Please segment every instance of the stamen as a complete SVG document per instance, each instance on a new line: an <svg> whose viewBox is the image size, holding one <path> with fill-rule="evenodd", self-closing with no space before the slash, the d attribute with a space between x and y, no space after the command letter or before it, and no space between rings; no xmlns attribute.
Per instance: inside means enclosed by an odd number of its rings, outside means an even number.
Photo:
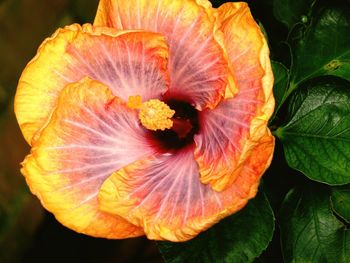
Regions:
<svg viewBox="0 0 350 263"><path fill-rule="evenodd" d="M140 95L135 95L137 96L130 96L128 99L128 101L127 106L132 109L138 109L140 108L142 104L142 100Z"/></svg>
<svg viewBox="0 0 350 263"><path fill-rule="evenodd" d="M143 126L148 129L153 131L160 130L164 131L166 129L170 129L173 125L173 121L170 119L175 115L175 111L171 109L168 105L161 101L157 99L152 99L143 103L141 101L141 96L129 96L128 107L135 109L139 109L139 118Z"/></svg>

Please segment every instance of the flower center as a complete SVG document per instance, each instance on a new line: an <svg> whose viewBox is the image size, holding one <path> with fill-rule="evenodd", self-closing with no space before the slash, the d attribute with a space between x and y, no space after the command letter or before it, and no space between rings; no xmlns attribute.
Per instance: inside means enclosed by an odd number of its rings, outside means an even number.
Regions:
<svg viewBox="0 0 350 263"><path fill-rule="evenodd" d="M153 131L160 130L164 131L165 129L169 129L173 126L173 122L170 118L175 114L175 111L169 108L169 106L163 102L157 99L152 99L143 103L141 101L141 96L131 96L129 98L128 105L130 108L139 109L139 118L143 126L148 129Z"/></svg>
<svg viewBox="0 0 350 263"><path fill-rule="evenodd" d="M138 116L141 123L149 131L148 135L151 142L161 152L167 152L180 149L192 144L194 135L199 131L198 113L196 109L190 104L185 101L170 99L165 102L163 102L157 99L152 99L143 103L140 96L130 96L128 102L128 107L139 110Z"/></svg>
<svg viewBox="0 0 350 263"><path fill-rule="evenodd" d="M193 144L194 140L193 139L194 135L199 132L199 128L198 113L196 109L190 104L184 101L170 99L166 102L169 107L175 111L175 113L171 120L172 120L173 124L171 129L167 129L163 131L150 131L150 138L158 149L162 152L167 152L181 149Z"/></svg>

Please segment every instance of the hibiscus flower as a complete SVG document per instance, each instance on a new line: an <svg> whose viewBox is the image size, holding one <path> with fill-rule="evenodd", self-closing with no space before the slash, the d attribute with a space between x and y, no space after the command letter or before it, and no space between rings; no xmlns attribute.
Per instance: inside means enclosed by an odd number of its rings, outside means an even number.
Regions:
<svg viewBox="0 0 350 263"><path fill-rule="evenodd" d="M266 125L275 107L272 92L273 79L269 58L268 46L246 3L227 3L215 10L207 0L163 0L143 1L102 0L99 5L94 25L86 24L82 26L74 24L58 30L40 46L37 54L21 74L15 99L15 112L24 137L32 147L31 153L24 159L22 171L32 192L39 198L45 208L54 214L58 221L75 231L98 237L123 238L147 235L149 239L179 241L189 240L227 216L238 211L256 194L260 178L270 163L275 141Z"/></svg>

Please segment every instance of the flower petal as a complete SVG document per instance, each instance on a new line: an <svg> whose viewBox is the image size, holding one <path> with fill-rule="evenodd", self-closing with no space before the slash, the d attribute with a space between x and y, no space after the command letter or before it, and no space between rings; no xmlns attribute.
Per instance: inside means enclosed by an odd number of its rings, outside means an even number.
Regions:
<svg viewBox="0 0 350 263"><path fill-rule="evenodd" d="M75 82L86 76L100 81L108 85L114 94L127 101L129 95L141 95L143 99L157 98L166 91L168 79L167 72L167 48L164 38L158 34L142 32L122 32L109 28L98 28L88 25L80 26L76 24L57 30L53 37L46 39L39 49L37 55L26 67L19 81L15 101L15 111L19 124L26 139L30 144L38 138L40 131L48 120L52 112L60 92L66 84Z"/></svg>
<svg viewBox="0 0 350 263"><path fill-rule="evenodd" d="M174 155L166 154L150 157L125 167L114 174L105 181L101 188L99 195L100 209L109 213L119 215L136 225L143 227L148 238L157 240L184 241L188 240L205 230L223 218L239 210L256 194L260 176L265 170L270 160L265 157L271 158L271 153L273 149L270 136L266 136L261 144L252 150L255 157L251 156L247 158L240 174L232 185L222 192L217 192L208 185L202 184L199 179L198 169L192 151L182 151Z"/></svg>
<svg viewBox="0 0 350 263"><path fill-rule="evenodd" d="M100 188L105 179L115 171L141 158L153 153L153 148L147 144L145 131L139 124L137 113L130 109L118 98L113 96L108 88L101 83L85 78L80 82L68 85L62 92L58 100L58 104L52 116L50 121L33 147L31 154L27 156L24 162L22 171L32 191L41 201L44 207L53 213L61 223L78 232L100 237L117 238L124 238L143 234L143 230L118 217L98 211L97 195Z"/></svg>
<svg viewBox="0 0 350 263"><path fill-rule="evenodd" d="M263 35L251 15L247 3L226 3L218 9L222 24L221 29L224 33L225 41L235 74L235 78L239 87L239 91L234 98L224 101L213 110L209 110L201 113L201 133L195 137L196 145L196 159L200 167L201 181L206 184L210 183L215 190L220 191L232 184L239 174L246 158L252 154L252 150L260 144L260 140L265 136L271 136L267 124L274 108L274 99L272 94L273 78L269 57L268 47Z"/></svg>
<svg viewBox="0 0 350 263"><path fill-rule="evenodd" d="M205 0L199 0L195 1L191 0L137 0L133 1L115 0L101 0L98 9L94 24L112 27L119 29L143 29L149 31L158 32L165 35L169 46L169 66L171 82L169 92L173 98L177 96L180 99L184 99L195 105L197 109L201 110L206 107L214 108L229 89L229 95L235 93L234 82L231 73L230 68L224 48L221 44L222 38L221 32L217 31L216 19L212 10L210 2Z"/></svg>

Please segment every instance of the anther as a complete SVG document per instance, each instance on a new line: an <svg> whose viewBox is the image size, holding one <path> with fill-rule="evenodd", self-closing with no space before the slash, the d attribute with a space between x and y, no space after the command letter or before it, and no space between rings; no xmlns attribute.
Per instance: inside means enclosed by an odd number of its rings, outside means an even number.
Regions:
<svg viewBox="0 0 350 263"><path fill-rule="evenodd" d="M160 130L164 131L166 129L170 129L173 125L173 121L170 119L175 115L175 111L171 109L168 105L161 101L157 99L152 99L142 103L140 96L129 96L128 106L131 108L140 110L138 115L141 122L144 127L148 129L153 131Z"/></svg>

